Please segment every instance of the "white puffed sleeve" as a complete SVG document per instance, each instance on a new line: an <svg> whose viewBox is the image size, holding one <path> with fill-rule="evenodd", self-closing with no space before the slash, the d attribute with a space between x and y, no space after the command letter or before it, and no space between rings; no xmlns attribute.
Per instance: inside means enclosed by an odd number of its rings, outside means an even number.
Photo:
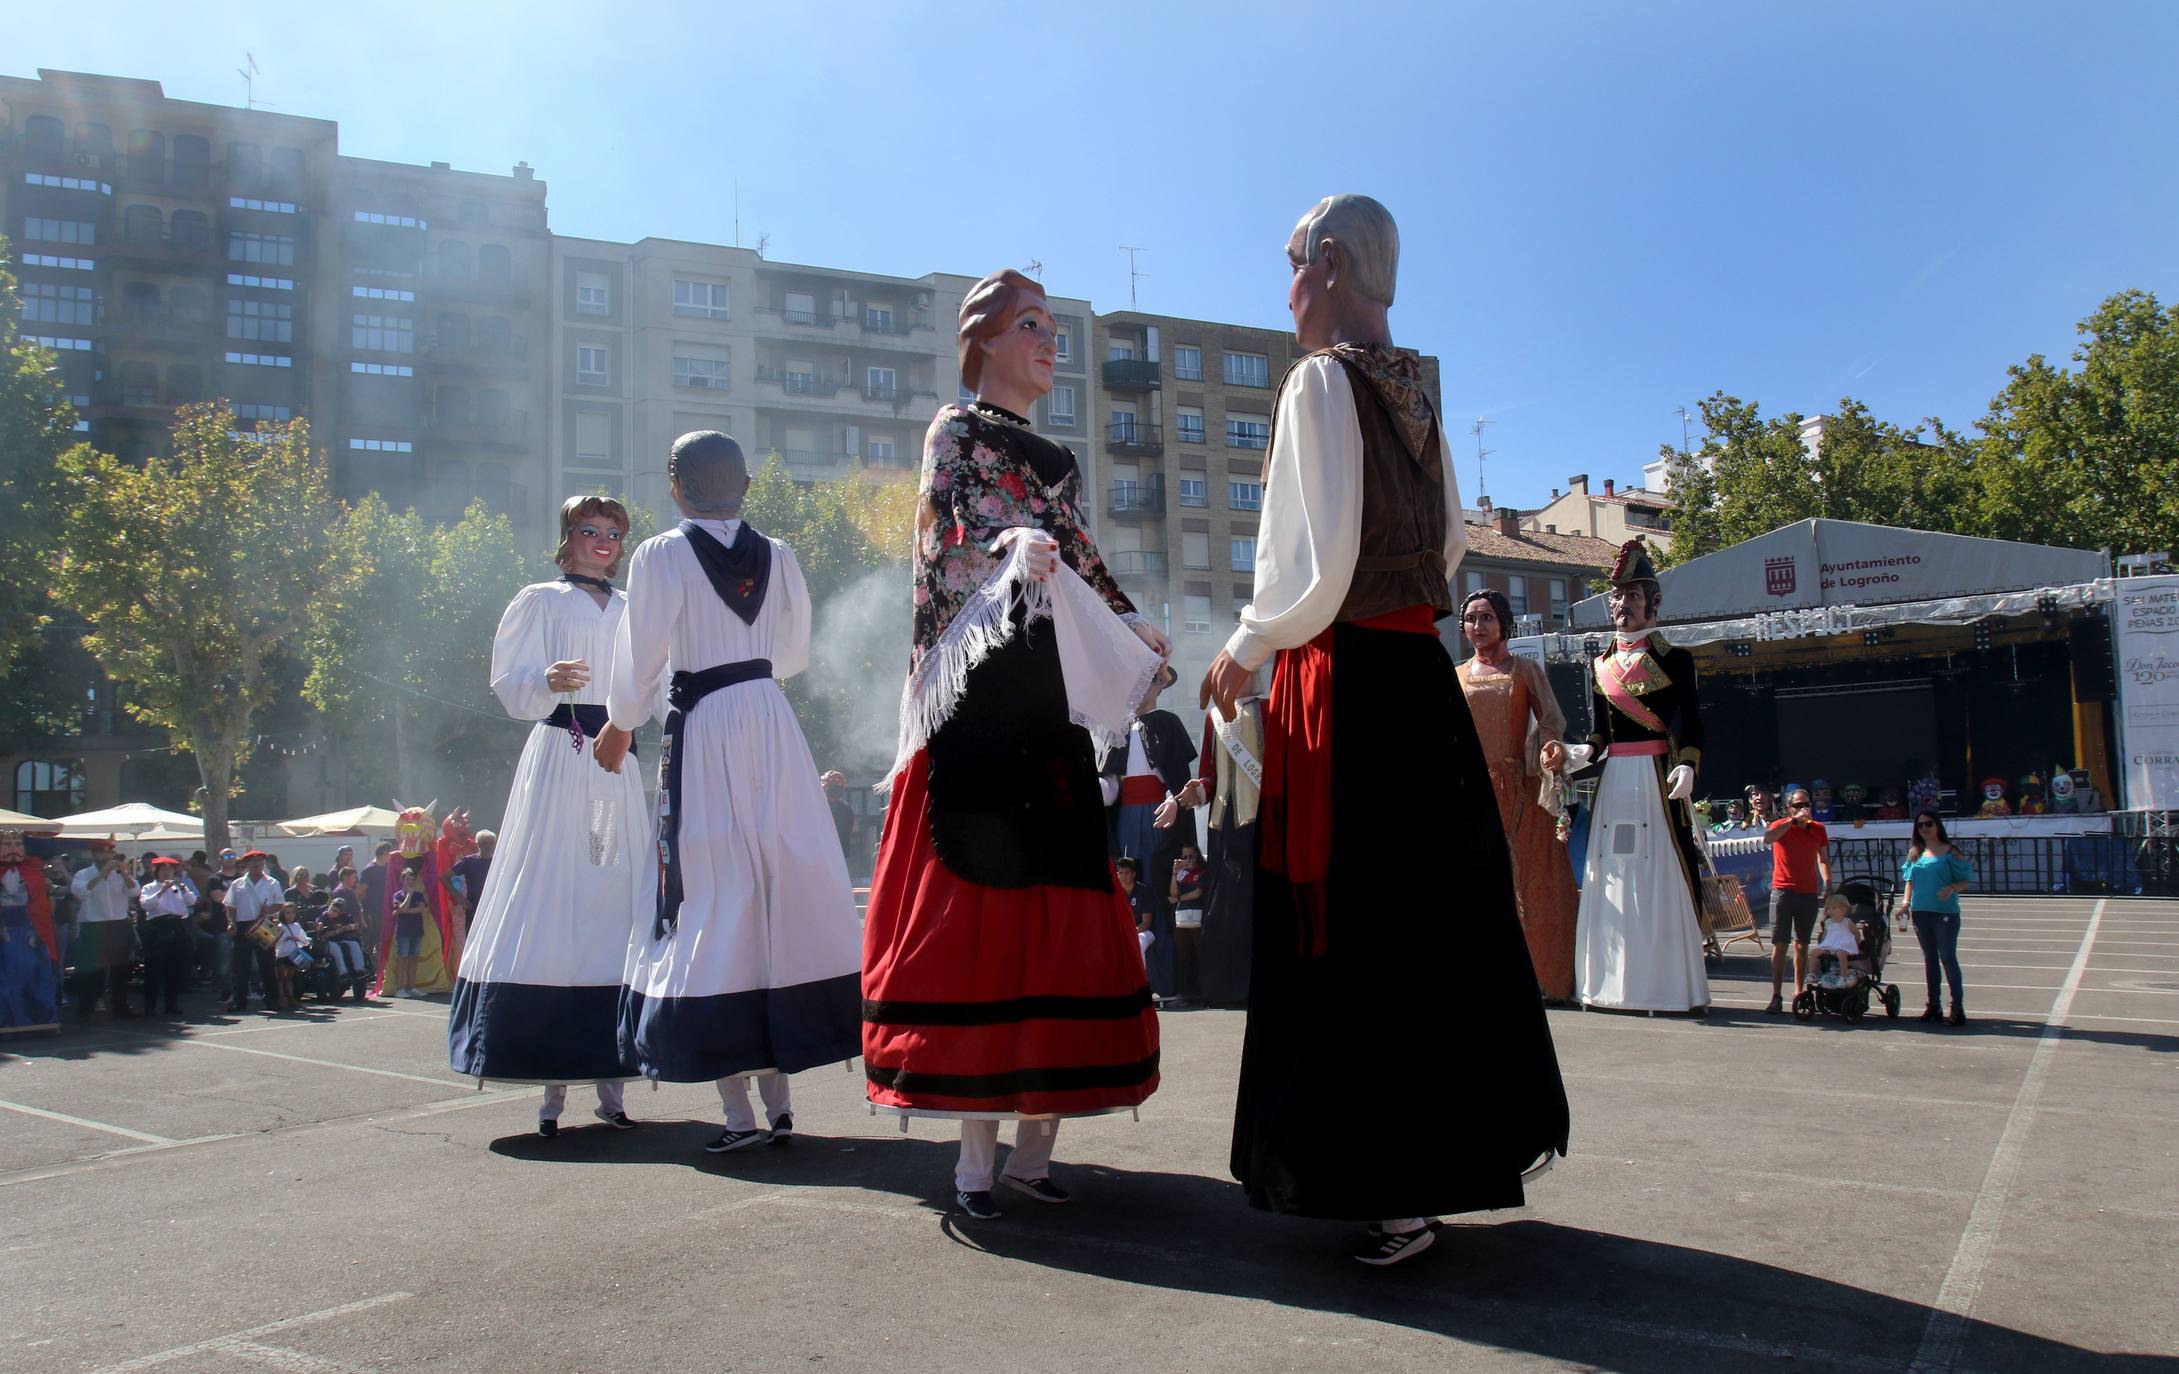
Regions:
<svg viewBox="0 0 2179 1374"><path fill-rule="evenodd" d="M554 660L548 646L546 620L551 612L548 595L535 585L521 589L505 609L494 638L491 666L491 686L511 718L534 721L548 717L558 703L546 683L546 671ZM592 665L592 672L599 671L599 665Z"/></svg>
<svg viewBox="0 0 2179 1374"><path fill-rule="evenodd" d="M775 582L768 595L779 598L770 654L774 679L785 680L806 671L810 660L813 615L810 596L793 550L783 543L773 540Z"/></svg>
<svg viewBox="0 0 2179 1374"><path fill-rule="evenodd" d="M1245 668L1256 669L1277 650L1302 646L1331 625L1349 590L1360 549L1363 494L1363 442L1350 382L1343 366L1331 357L1310 357L1293 368L1277 402L1273 445L1266 462L1262 517L1257 540L1252 598L1225 650Z"/></svg>
<svg viewBox="0 0 2179 1374"><path fill-rule="evenodd" d="M677 571L672 546L680 537L663 534L645 542L631 555L627 575L627 602L615 638L607 700L610 723L631 732L649 720L663 698L672 633L682 611L682 580Z"/></svg>

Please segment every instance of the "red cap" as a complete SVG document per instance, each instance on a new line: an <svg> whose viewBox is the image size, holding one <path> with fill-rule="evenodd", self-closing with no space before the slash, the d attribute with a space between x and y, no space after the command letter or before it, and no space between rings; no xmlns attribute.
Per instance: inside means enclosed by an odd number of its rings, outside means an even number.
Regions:
<svg viewBox="0 0 2179 1374"><path fill-rule="evenodd" d="M245 862L253 859L262 860L268 860L270 856L262 850L252 849L239 856L240 860Z"/></svg>
<svg viewBox="0 0 2179 1374"><path fill-rule="evenodd" d="M167 856L151 855L149 861L153 867L165 866L184 867L182 859Z"/></svg>

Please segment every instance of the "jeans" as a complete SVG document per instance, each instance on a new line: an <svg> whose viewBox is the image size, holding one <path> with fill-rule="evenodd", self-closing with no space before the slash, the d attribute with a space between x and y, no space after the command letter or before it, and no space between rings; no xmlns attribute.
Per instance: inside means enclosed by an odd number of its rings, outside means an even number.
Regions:
<svg viewBox="0 0 2179 1374"><path fill-rule="evenodd" d="M1962 975L1957 953L1961 919L1960 914L1915 910L1912 915L1915 930L1924 955L1928 1005L1933 1007L1939 1004L1940 984L1940 965L1951 992L1952 1005L1957 1008L1963 1005Z"/></svg>
<svg viewBox="0 0 2179 1374"><path fill-rule="evenodd" d="M359 942L351 937L328 939L326 945L337 977L344 979L362 973L364 969L362 948Z"/></svg>

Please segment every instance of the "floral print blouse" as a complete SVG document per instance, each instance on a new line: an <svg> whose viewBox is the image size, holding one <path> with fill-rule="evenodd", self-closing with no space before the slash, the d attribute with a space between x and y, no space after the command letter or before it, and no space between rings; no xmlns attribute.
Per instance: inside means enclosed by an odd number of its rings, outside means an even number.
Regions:
<svg viewBox="0 0 2179 1374"><path fill-rule="evenodd" d="M1027 421L985 401L971 405L947 404L939 409L926 436L912 566L914 627L912 662L917 665L938 642L969 595L998 569L1005 556L992 545L1008 527L1035 527L1056 539L1061 559L1093 588L1117 615L1132 616L1136 610L1109 573L1086 530L1080 471L1070 450L1033 432Z"/></svg>

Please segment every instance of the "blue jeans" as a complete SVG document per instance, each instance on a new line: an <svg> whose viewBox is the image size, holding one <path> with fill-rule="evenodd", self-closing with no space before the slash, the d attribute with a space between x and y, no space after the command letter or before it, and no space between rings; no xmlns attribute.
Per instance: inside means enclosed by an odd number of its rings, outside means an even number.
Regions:
<svg viewBox="0 0 2179 1374"><path fill-rule="evenodd" d="M1916 910L1912 914L1915 930L1924 955L1928 1005L1933 1007L1939 1004L1940 985L1939 980L1940 966L1950 989L1953 1007L1963 1006L1962 976L1957 954L1961 918L1959 914Z"/></svg>

